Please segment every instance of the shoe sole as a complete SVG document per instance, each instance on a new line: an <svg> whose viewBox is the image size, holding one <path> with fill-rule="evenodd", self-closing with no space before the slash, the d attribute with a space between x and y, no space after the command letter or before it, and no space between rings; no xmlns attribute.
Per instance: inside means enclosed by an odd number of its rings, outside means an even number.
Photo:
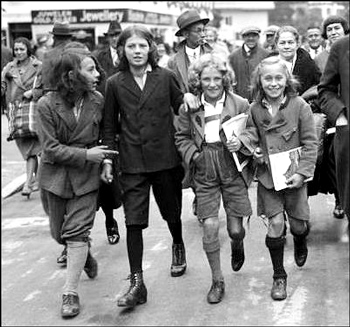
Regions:
<svg viewBox="0 0 350 327"><path fill-rule="evenodd" d="M118 307L129 308L133 308L137 305L141 305L147 302L147 299L141 299L143 300L139 300L138 303L137 301L135 305L128 305L123 303L119 303L118 301L117 305Z"/></svg>

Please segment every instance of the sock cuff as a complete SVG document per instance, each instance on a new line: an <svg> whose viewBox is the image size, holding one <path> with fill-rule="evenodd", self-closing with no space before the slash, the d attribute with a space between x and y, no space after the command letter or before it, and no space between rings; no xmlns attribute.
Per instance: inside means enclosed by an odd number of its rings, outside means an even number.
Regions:
<svg viewBox="0 0 350 327"><path fill-rule="evenodd" d="M265 245L270 249L275 249L283 247L285 243L285 236L281 236L276 238L272 238L267 235L266 236L265 241Z"/></svg>

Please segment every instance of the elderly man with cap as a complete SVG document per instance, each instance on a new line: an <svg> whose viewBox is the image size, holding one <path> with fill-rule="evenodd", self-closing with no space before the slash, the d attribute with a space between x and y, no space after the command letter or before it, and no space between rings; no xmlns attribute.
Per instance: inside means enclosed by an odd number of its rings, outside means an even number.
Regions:
<svg viewBox="0 0 350 327"><path fill-rule="evenodd" d="M95 50L93 53L101 65L104 70L106 74L106 78L97 89L99 91L104 95L105 93L105 85L106 79L116 73L118 66L119 62L119 58L117 50L117 43L119 36L122 31L121 24L117 21L112 21L109 26L108 31L104 34L108 40L108 46L101 49Z"/></svg>
<svg viewBox="0 0 350 327"><path fill-rule="evenodd" d="M263 48L267 50L271 53L275 53L277 50L276 51L275 37L277 30L278 32L279 26L275 25L269 25L264 32L266 38L263 44Z"/></svg>
<svg viewBox="0 0 350 327"><path fill-rule="evenodd" d="M44 92L47 92L53 89L55 89L55 85L50 85L48 72L55 61L62 52L65 45L72 40L73 33L70 28L68 21L64 21L62 22L56 21L53 26L53 30L48 33L53 34L53 39L54 41L52 50L47 51L44 55L42 69L42 79L44 88Z"/></svg>
<svg viewBox="0 0 350 327"><path fill-rule="evenodd" d="M244 41L243 46L233 51L229 56L229 63L235 74L237 83L236 88L237 94L245 98L250 102L253 100L252 97L249 86L250 86L250 80L251 74L261 60L265 58L269 55L269 51L262 48L259 44L260 35L261 31L260 28L254 26L250 26L243 29L241 33Z"/></svg>

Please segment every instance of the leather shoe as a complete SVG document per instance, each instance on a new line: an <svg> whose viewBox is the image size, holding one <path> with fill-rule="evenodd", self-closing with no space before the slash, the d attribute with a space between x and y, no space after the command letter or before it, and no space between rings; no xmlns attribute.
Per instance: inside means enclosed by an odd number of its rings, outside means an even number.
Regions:
<svg viewBox="0 0 350 327"><path fill-rule="evenodd" d="M67 265L67 248L65 247L61 254L57 259L57 263L63 267L66 267Z"/></svg>
<svg viewBox="0 0 350 327"><path fill-rule="evenodd" d="M336 204L335 208L333 212L333 216L338 219L340 219L344 218L345 214L344 210L341 208L340 204Z"/></svg>
<svg viewBox="0 0 350 327"><path fill-rule="evenodd" d="M187 266L186 259L185 248L183 243L179 244L172 243L172 257L171 272L171 276L173 277L177 277L181 276L185 273Z"/></svg>
<svg viewBox="0 0 350 327"><path fill-rule="evenodd" d="M241 268L244 262L245 258L244 249L243 240L238 241L234 240L235 241L231 241L231 252L232 250L231 259L231 265L233 270L235 271L239 271Z"/></svg>
<svg viewBox="0 0 350 327"><path fill-rule="evenodd" d="M297 266L302 267L305 263L307 259L308 253L308 251L306 237L295 236L293 237L294 241L294 258L297 265Z"/></svg>
<svg viewBox="0 0 350 327"><path fill-rule="evenodd" d="M94 279L98 274L98 264L96 260L94 259L89 250L86 262L84 268L85 273L87 274L90 279Z"/></svg>
<svg viewBox="0 0 350 327"><path fill-rule="evenodd" d="M113 218L113 223L112 227L107 227L106 225L106 230L108 242L111 244L116 244L119 242L120 238L119 229L118 230L118 225L117 221Z"/></svg>
<svg viewBox="0 0 350 327"><path fill-rule="evenodd" d="M287 283L287 279L283 277L281 278L275 278L273 282L273 285L271 291L271 296L273 300L282 300L286 299L287 295L286 289Z"/></svg>
<svg viewBox="0 0 350 327"><path fill-rule="evenodd" d="M68 318L73 317L79 314L80 310L79 298L78 295L72 294L63 294L63 297L61 311L61 316L64 318Z"/></svg>
<svg viewBox="0 0 350 327"><path fill-rule="evenodd" d="M207 296L207 299L208 303L213 304L220 303L224 295L225 289L225 284L223 280L221 281L217 281L213 280L212 285L209 292Z"/></svg>

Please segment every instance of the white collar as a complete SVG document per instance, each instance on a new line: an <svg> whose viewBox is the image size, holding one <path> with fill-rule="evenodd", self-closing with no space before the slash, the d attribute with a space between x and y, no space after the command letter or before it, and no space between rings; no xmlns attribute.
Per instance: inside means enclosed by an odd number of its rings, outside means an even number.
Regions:
<svg viewBox="0 0 350 327"><path fill-rule="evenodd" d="M205 106L209 105L212 106L210 103L205 100L204 93L202 93L201 96L201 103ZM225 95L225 91L224 91L222 96L216 103L216 105L224 103L226 94Z"/></svg>

